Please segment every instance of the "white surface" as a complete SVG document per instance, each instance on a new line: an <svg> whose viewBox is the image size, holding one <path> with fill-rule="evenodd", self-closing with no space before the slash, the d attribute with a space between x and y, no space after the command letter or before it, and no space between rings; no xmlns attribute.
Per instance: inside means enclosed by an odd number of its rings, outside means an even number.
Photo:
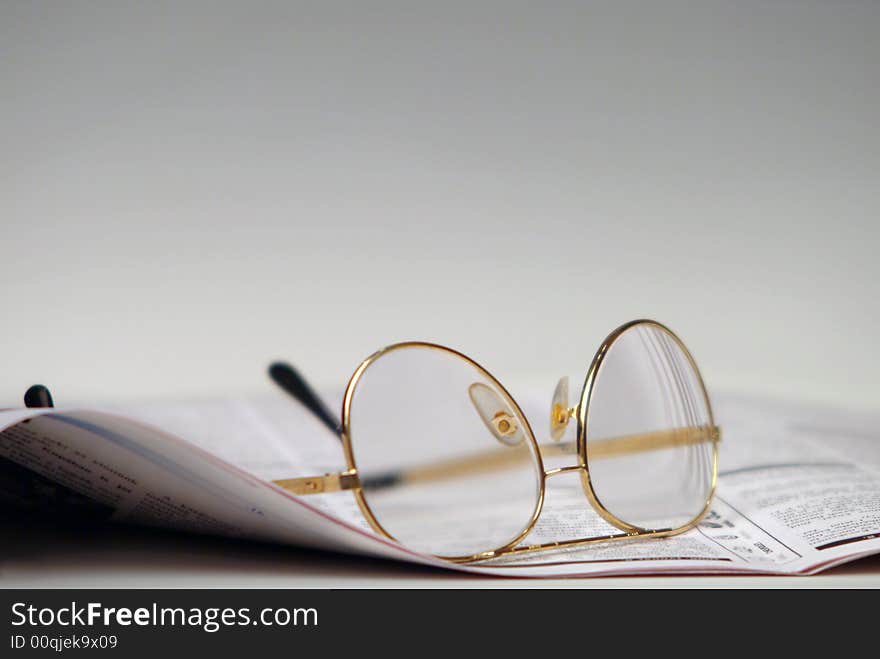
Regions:
<svg viewBox="0 0 880 659"><path fill-rule="evenodd" d="M91 4L3 3L0 9L0 145L0 282L2 366L0 400L12 405L33 381L43 381L66 403L150 395L245 393L262 389L267 360L289 357L326 385L341 386L362 357L401 338L435 340L465 350L516 389L519 376L549 373L548 392L562 373L581 378L604 334L630 317L651 316L671 324L691 346L711 386L878 409L877 345L880 225L880 85L880 3L751 2L578 3L572 7L543 3L283 3Z"/></svg>

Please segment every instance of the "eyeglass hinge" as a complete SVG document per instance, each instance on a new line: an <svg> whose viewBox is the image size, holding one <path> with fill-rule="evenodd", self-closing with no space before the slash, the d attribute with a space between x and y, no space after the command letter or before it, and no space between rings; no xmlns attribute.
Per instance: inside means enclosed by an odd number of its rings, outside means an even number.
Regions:
<svg viewBox="0 0 880 659"><path fill-rule="evenodd" d="M337 475L340 490L348 490L360 488L360 481L357 473L354 469L344 472Z"/></svg>
<svg viewBox="0 0 880 659"><path fill-rule="evenodd" d="M302 495L329 493L345 490L357 489L361 487L359 478L355 469L340 473L329 473L322 476L287 479L273 481L273 483L295 494Z"/></svg>

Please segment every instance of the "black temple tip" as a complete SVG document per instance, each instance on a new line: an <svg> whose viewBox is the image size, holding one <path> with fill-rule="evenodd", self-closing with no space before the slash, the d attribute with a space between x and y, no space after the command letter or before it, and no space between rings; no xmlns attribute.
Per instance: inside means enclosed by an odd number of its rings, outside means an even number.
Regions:
<svg viewBox="0 0 880 659"><path fill-rule="evenodd" d="M308 384L305 379L294 367L287 363L278 361L271 364L268 369L269 375L276 384L291 396L295 398L316 416L335 434L340 437L342 433L341 425L337 417L330 412L326 405Z"/></svg>
<svg viewBox="0 0 880 659"><path fill-rule="evenodd" d="M28 389L24 395L24 403L27 408L51 408L54 406L52 397L48 388L40 384L35 384Z"/></svg>

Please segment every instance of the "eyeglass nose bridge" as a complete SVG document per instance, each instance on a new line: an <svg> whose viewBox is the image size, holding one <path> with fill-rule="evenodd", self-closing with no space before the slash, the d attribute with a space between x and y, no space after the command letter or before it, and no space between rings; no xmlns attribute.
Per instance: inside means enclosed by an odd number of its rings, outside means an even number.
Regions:
<svg viewBox="0 0 880 659"><path fill-rule="evenodd" d="M561 474L577 472L582 471L586 472L586 465L579 464L573 465L544 470L544 477L547 478Z"/></svg>

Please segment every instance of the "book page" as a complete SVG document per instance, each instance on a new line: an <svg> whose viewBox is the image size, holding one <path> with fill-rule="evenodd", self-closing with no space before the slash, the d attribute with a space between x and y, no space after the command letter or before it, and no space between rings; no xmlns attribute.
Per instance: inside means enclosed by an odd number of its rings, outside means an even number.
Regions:
<svg viewBox="0 0 880 659"><path fill-rule="evenodd" d="M107 519L389 557L499 575L536 576L576 576L653 573L805 573L880 550L880 450L874 417L814 411L734 398L721 398L717 414L724 429L717 496L708 516L693 530L671 538L619 540L581 547L507 556L468 565L456 565L409 551L374 533L361 514L350 491L296 498L266 481L345 470L340 441L302 408L282 397L261 398L148 403L107 409L126 416L112 417L93 412L35 411L1 413L0 420L14 426L0 435L0 456L91 501ZM540 521L523 544L533 544L620 533L591 510L575 473L547 480L547 496ZM25 425L13 423L29 412L40 415ZM166 433L130 422L129 417L162 428Z"/></svg>
<svg viewBox="0 0 880 659"><path fill-rule="evenodd" d="M0 412L0 463L0 491L5 502L36 511L48 507L59 514L220 535L425 562L437 562L341 522L248 472L187 441L124 417L93 411L52 409L30 411L32 418L16 424L23 414ZM229 448L229 440L221 442L229 450L255 455L246 445ZM254 442L254 435L238 435L243 442Z"/></svg>

